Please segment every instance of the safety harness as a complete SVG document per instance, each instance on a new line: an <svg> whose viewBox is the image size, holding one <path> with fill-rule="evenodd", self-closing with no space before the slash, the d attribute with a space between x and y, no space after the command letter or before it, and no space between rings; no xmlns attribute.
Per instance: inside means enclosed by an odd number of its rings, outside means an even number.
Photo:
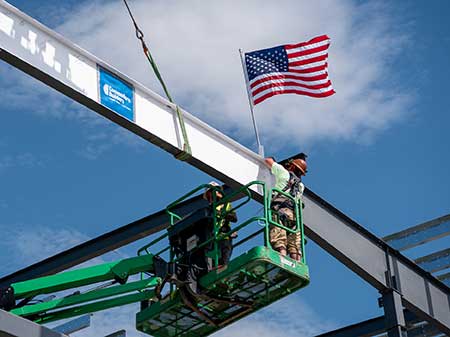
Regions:
<svg viewBox="0 0 450 337"><path fill-rule="evenodd" d="M294 210L295 204L292 200L279 193L273 195L271 204L271 208L276 211L279 219L285 224L289 224L288 217L285 213L284 209L288 208L289 209ZM300 192L301 177L299 177L289 170L289 179L286 186L281 190L290 195L296 200L300 197L301 193ZM292 222L291 226L295 226Z"/></svg>
<svg viewBox="0 0 450 337"><path fill-rule="evenodd" d="M294 199L297 199L300 194L300 185L302 181L301 178L296 175L291 171L289 171L289 179L287 184L283 190L281 191L289 193Z"/></svg>

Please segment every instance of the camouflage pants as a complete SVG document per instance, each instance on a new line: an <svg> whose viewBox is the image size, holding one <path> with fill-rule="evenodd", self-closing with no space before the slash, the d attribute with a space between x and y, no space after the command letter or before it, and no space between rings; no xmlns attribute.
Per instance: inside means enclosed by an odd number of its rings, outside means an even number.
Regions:
<svg viewBox="0 0 450 337"><path fill-rule="evenodd" d="M270 243L275 250L279 250L284 249L290 254L301 254L300 249L301 240L301 236L300 232L294 233L288 233L283 229L279 227L272 225L269 232ZM296 224L294 211L290 208L284 207L277 210L273 210L272 216L272 220L285 226L286 227L294 229Z"/></svg>

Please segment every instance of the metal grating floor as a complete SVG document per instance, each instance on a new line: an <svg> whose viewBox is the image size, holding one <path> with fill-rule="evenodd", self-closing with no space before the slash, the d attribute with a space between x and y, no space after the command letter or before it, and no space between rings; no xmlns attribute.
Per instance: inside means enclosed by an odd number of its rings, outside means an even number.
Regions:
<svg viewBox="0 0 450 337"><path fill-rule="evenodd" d="M267 247L256 247L231 261L225 270L211 272L203 277L201 282L206 289L205 298L200 300L197 304L197 309L212 319L217 324L213 325L206 321L196 312L183 304L179 292L175 292L173 296L154 304L137 314L136 324L138 330L156 337L190 337L207 336L239 319L264 307L284 297L305 286L309 283L309 275L307 266L282 257ZM239 303L224 303L215 299L208 298L209 295L215 298L239 300Z"/></svg>

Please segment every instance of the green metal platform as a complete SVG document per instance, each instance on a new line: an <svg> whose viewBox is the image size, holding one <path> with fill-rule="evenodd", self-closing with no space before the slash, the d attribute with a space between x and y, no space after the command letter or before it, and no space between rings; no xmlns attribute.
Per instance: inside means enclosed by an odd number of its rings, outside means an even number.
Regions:
<svg viewBox="0 0 450 337"><path fill-rule="evenodd" d="M204 298L197 303L197 309L213 318L215 324L208 323L196 312L184 304L178 291L174 292L171 296L151 305L136 315L136 328L145 333L157 337L192 337L207 336L237 320L262 308L308 285L309 281L309 273L307 265L282 256L268 247L258 246L234 259L224 269L212 271L201 278L200 283L205 289ZM226 303L214 299L219 299L223 300L232 299L240 303Z"/></svg>

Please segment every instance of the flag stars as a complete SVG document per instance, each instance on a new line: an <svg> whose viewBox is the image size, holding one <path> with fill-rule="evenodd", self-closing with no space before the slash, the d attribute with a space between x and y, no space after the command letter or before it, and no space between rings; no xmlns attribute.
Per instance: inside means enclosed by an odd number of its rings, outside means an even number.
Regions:
<svg viewBox="0 0 450 337"><path fill-rule="evenodd" d="M250 80L261 75L273 72L284 72L288 71L288 61L287 54L283 46L279 47L271 48L248 53L245 56L249 79Z"/></svg>

